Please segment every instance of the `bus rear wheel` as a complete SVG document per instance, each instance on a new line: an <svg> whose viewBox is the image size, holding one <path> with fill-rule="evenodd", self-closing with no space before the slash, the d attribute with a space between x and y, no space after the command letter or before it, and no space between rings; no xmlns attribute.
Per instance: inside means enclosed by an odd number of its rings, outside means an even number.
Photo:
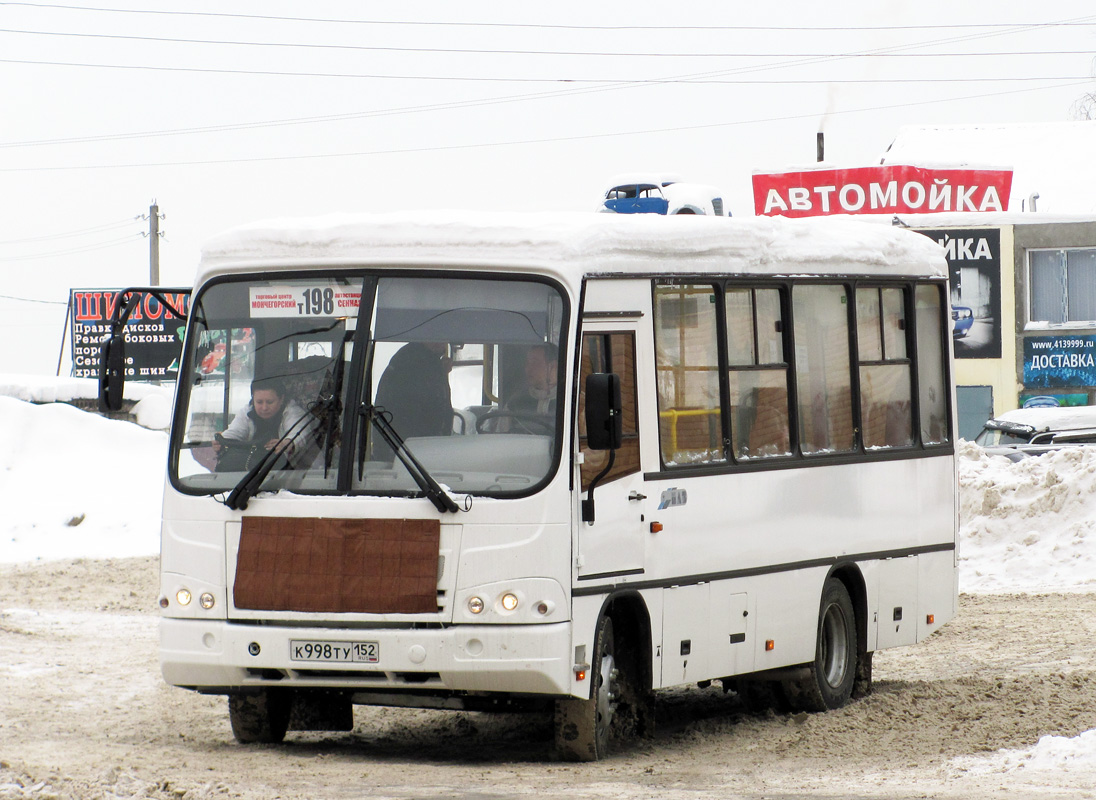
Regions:
<svg viewBox="0 0 1096 800"><path fill-rule="evenodd" d="M563 759L573 761L596 761L607 757L614 719L619 704L621 676L617 661L612 619L606 616L599 622L590 677L592 682L590 698L562 698L556 701L555 716L555 739L557 751Z"/></svg>
<svg viewBox="0 0 1096 800"><path fill-rule="evenodd" d="M831 577L826 581L821 598L815 659L809 666L806 677L784 682L784 690L789 702L796 710L818 712L839 708L847 704L852 694L857 675L857 629L854 609L847 589L839 579Z"/></svg>
<svg viewBox="0 0 1096 800"><path fill-rule="evenodd" d="M284 738L288 727L291 704L291 697L287 692L274 690L265 690L252 694L236 693L230 694L228 698L230 722L234 737L239 743L280 743Z"/></svg>

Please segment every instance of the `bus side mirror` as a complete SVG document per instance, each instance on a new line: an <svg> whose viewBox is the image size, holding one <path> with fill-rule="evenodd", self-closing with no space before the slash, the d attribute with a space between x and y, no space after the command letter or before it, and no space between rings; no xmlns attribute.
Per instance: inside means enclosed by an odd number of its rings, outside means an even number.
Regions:
<svg viewBox="0 0 1096 800"><path fill-rule="evenodd" d="M126 361L124 332L112 335L102 343L100 354L99 395L99 407L101 411L118 411L122 409Z"/></svg>
<svg viewBox="0 0 1096 800"><path fill-rule="evenodd" d="M615 450L621 448L623 436L623 426L620 376L614 373L592 373L586 377L585 394L585 412L587 447L592 450Z"/></svg>

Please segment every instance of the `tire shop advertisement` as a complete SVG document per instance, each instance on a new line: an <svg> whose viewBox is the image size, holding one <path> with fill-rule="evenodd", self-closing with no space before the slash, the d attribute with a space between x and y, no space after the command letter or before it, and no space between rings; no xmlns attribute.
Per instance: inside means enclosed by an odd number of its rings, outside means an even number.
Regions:
<svg viewBox="0 0 1096 800"><path fill-rule="evenodd" d="M1028 337L1024 339L1024 358L1023 381L1025 389L1072 388L1096 385L1096 336L1063 335Z"/></svg>
<svg viewBox="0 0 1096 800"><path fill-rule="evenodd" d="M141 293L140 301L133 310L125 326L126 356L126 379L140 381L174 380L177 376L186 319L178 317L151 294ZM100 351L102 342L109 337L111 318L120 299L120 289L71 289L70 293L72 377L98 378L100 369ZM165 296L178 310L189 313L189 291L163 289Z"/></svg>

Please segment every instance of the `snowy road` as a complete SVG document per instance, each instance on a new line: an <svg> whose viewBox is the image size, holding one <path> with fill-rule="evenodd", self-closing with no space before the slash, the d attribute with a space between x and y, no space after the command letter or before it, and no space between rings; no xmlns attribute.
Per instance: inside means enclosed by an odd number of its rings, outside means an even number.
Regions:
<svg viewBox="0 0 1096 800"><path fill-rule="evenodd" d="M292 734L281 747L243 747L232 741L224 699L168 688L159 678L156 656L156 560L142 558L0 567L0 798L352 798L512 797L565 798L887 798L1092 797L1096 779L1091 760L995 754L998 749L1025 750L1047 735L1074 737L1096 726L1096 594L962 596L959 617L922 645L877 655L875 694L840 711L821 715L749 716L718 685L660 694L657 737L595 765L562 764L551 757L550 724L542 717L356 708L354 732L343 734Z"/></svg>

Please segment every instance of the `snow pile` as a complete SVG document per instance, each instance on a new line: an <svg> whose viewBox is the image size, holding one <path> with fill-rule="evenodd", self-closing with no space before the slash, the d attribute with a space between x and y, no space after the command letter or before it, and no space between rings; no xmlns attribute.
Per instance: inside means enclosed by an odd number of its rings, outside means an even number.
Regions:
<svg viewBox="0 0 1096 800"><path fill-rule="evenodd" d="M0 532L0 563L66 558L102 558L152 555L159 550L159 528L168 436L125 422L106 419L62 403L39 405L0 396L0 508L4 509Z"/></svg>
<svg viewBox="0 0 1096 800"><path fill-rule="evenodd" d="M962 441L959 448L960 512L960 591L983 593L1096 591L1096 447L1066 448L1013 462L1002 456L989 456L979 446Z"/></svg>
<svg viewBox="0 0 1096 800"><path fill-rule="evenodd" d="M949 765L960 771L977 774L1014 772L1068 774L1080 785L1092 785L1096 778L1096 730L1090 730L1072 738L1056 736L1043 736L1034 747L1020 750L1001 750L989 757L965 757L952 760Z"/></svg>
<svg viewBox="0 0 1096 800"><path fill-rule="evenodd" d="M0 396L8 397L33 403L47 403L68 402L76 400L94 400L98 399L99 385L97 379L16 374L0 374ZM140 426L155 430L166 430L169 426L175 384L158 385L128 380L124 388L124 399L136 402L131 411Z"/></svg>

